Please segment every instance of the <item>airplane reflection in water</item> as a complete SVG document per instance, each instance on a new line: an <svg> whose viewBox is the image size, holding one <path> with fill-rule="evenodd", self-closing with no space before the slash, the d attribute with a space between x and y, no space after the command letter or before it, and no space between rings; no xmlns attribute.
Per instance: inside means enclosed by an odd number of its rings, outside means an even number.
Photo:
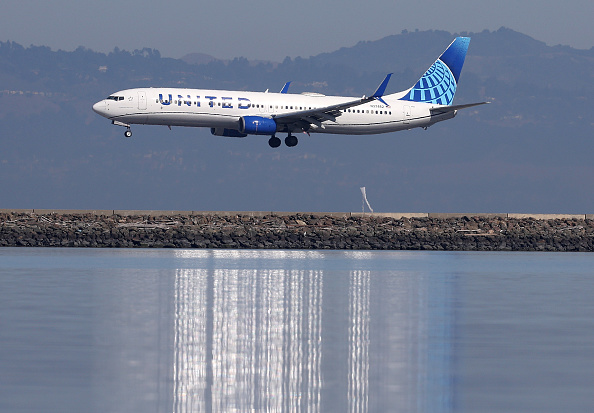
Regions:
<svg viewBox="0 0 594 413"><path fill-rule="evenodd" d="M173 412L215 411L344 411L355 412L403 410L408 411L451 411L453 406L450 372L451 351L449 347L451 316L448 300L451 283L445 280L392 271L386 275L364 270L341 272L305 268L299 269L275 269L265 270L219 269L213 270L181 269L176 272L174 304Z"/></svg>
<svg viewBox="0 0 594 413"><path fill-rule="evenodd" d="M308 411L320 411L321 371L321 291L321 273L297 271L216 270L211 276L205 271L181 270L177 274L175 296L175 319L174 412L217 411L261 409L265 411L296 411L304 408Z"/></svg>

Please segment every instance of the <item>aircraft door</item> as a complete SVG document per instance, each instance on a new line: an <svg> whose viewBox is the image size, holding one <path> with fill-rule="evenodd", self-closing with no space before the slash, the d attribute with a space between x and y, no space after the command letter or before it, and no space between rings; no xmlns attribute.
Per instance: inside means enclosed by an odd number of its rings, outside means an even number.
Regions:
<svg viewBox="0 0 594 413"><path fill-rule="evenodd" d="M403 122L404 124L408 124L410 123L411 113L411 107L407 105L405 105L404 107L403 105L403 110L404 118Z"/></svg>
<svg viewBox="0 0 594 413"><path fill-rule="evenodd" d="M146 110L147 108L147 104L146 95L145 91L139 91L138 94L138 109L141 110Z"/></svg>

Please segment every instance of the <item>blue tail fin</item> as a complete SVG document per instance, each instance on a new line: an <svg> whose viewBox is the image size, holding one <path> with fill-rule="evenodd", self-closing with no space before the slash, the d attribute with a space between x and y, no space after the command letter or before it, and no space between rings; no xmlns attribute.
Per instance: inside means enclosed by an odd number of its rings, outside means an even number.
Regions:
<svg viewBox="0 0 594 413"><path fill-rule="evenodd" d="M453 101L460 75L465 59L470 40L470 37L457 37L446 50L409 91L400 100L429 103L444 105L451 105Z"/></svg>

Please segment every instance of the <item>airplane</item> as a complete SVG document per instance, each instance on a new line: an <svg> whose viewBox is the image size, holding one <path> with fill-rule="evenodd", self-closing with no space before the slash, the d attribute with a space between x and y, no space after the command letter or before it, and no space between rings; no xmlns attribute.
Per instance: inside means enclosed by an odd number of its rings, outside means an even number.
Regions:
<svg viewBox="0 0 594 413"><path fill-rule="evenodd" d="M276 133L286 133L285 144L288 148L298 145L297 133L317 133L363 135L386 133L420 127L425 129L438 122L454 118L458 110L484 104L489 102L452 105L470 41L470 37L457 37L416 83L413 87L401 92L385 95L385 91L392 74L388 74L372 95L359 98L322 95L318 93L288 94L290 82L285 84L279 93L214 90L163 88L138 88L119 91L93 105L93 110L116 125L126 127L125 136L132 137L131 125L136 124L195 127L210 127L212 135L242 138L252 134L269 136L269 147L276 148L282 144Z"/></svg>

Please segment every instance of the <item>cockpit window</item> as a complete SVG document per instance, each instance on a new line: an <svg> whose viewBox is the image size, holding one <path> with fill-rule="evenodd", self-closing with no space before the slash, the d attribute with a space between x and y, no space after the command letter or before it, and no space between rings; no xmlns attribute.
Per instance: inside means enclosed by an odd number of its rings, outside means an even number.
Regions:
<svg viewBox="0 0 594 413"><path fill-rule="evenodd" d="M108 100L120 101L124 100L124 97L122 96L113 96L113 95L106 98Z"/></svg>

